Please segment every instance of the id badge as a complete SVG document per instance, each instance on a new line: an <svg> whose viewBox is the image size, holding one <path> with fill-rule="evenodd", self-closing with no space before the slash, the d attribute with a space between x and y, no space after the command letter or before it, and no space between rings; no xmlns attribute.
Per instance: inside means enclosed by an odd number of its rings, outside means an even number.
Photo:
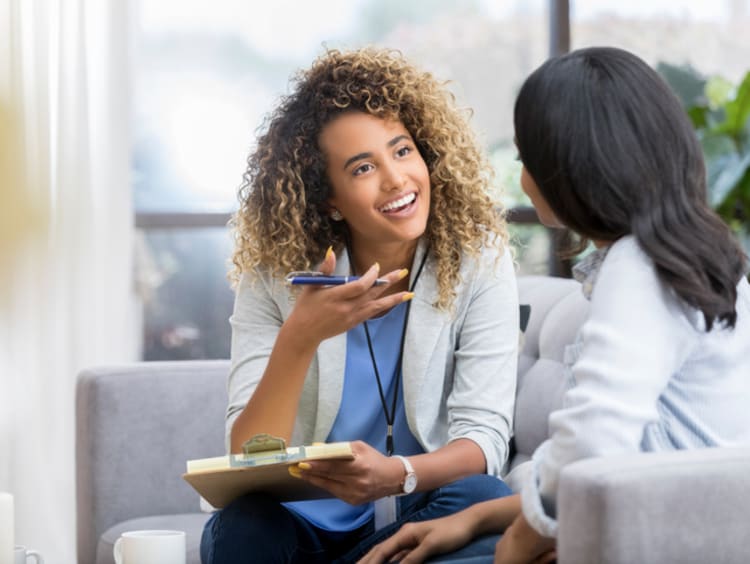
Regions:
<svg viewBox="0 0 750 564"><path fill-rule="evenodd" d="M375 530L377 531L388 525L394 523L397 519L397 498L394 496L388 496L374 501L375 525Z"/></svg>

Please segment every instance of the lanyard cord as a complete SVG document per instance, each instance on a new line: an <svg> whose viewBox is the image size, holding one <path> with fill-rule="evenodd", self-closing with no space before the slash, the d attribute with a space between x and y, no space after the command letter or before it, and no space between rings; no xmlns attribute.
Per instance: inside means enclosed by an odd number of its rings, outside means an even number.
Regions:
<svg viewBox="0 0 750 564"><path fill-rule="evenodd" d="M393 429L395 418L398 394L402 370L402 363L406 332L411 304L411 300L408 300L406 307L401 336L399 354L396 367L394 392L390 412L388 408L377 364L367 323L365 320L363 323L372 365L375 373L378 389L384 416L387 424L386 445L386 452L388 456L392 455L394 450ZM429 248L425 248L425 251L413 281L409 289L412 292L418 281L427 259ZM354 264L348 244L346 248L352 272Z"/></svg>

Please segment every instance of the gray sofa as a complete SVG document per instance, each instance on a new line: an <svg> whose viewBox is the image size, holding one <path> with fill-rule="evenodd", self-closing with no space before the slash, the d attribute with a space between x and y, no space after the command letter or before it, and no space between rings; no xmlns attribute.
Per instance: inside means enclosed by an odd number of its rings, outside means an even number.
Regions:
<svg viewBox="0 0 750 564"><path fill-rule="evenodd" d="M112 563L112 542L125 530L165 528L187 531L188 563L199 563L198 546L202 527L208 516L200 512L197 494L180 478L187 459L222 455L228 361L186 361L178 362L148 362L86 370L80 376L77 392L77 527L79 564ZM712 449L703 451L632 455L614 458L585 460L571 465L562 473L558 506L561 524L558 544L559 564L705 563L750 562L750 548L744 548L744 537L750 528L746 514L750 501L750 449ZM520 302L531 304L532 312L520 358L513 466L525 461L547 435L547 415L559 405L563 393L562 360L565 346L571 343L588 310L577 283L549 277L520 277L519 282Z"/></svg>

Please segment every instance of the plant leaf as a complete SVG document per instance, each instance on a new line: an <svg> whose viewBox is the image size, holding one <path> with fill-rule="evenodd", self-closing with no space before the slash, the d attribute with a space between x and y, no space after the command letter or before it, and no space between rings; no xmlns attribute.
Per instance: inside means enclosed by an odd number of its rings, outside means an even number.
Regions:
<svg viewBox="0 0 750 564"><path fill-rule="evenodd" d="M725 207L727 197L744 178L750 167L750 152L742 155L736 153L729 155L723 155L716 158L709 169L708 180L709 199L712 207L716 208L721 207Z"/></svg>
<svg viewBox="0 0 750 564"><path fill-rule="evenodd" d="M732 100L725 105L726 117L724 123L720 124L718 130L733 136L738 139L744 129L750 115L750 72L748 72L738 87L736 94Z"/></svg>

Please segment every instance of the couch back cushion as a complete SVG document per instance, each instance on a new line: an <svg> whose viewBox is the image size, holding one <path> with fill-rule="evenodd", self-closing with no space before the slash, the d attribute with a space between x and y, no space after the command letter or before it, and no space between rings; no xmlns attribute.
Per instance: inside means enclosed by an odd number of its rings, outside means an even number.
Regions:
<svg viewBox="0 0 750 564"><path fill-rule="evenodd" d="M568 279L539 276L521 276L519 280L519 302L531 305L531 314L524 338L524 342L519 358L517 396L514 426L516 453L511 463L511 468L529 459L534 450L548 437L548 415L561 406L563 395L567 387L563 360L566 347L573 343L580 327L588 313L589 303L583 296L578 282Z"/></svg>

